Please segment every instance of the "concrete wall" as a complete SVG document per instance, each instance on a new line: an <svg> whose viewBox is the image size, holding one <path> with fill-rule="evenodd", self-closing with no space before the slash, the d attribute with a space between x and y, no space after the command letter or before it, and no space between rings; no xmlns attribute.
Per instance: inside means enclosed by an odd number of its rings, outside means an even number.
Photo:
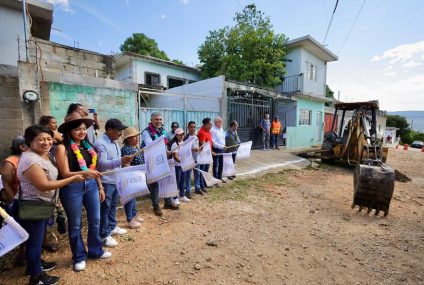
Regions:
<svg viewBox="0 0 424 285"><path fill-rule="evenodd" d="M17 135L23 134L22 104L19 93L19 87L17 67L0 65L0 158L3 158L9 154L12 139Z"/></svg>
<svg viewBox="0 0 424 285"><path fill-rule="evenodd" d="M54 72L59 73L89 76L99 78L104 78L113 79L115 76L112 56L97 53L59 44L52 42L39 39L35 39L37 44L32 43L32 61L35 61L35 49L38 52L37 57L44 72Z"/></svg>
<svg viewBox="0 0 424 285"><path fill-rule="evenodd" d="M136 58L132 58L129 62L117 68L116 79L119 80L125 80L135 82L139 84L146 84L145 79L145 73L155 73L160 75L160 85L164 87L169 88L168 83L168 78L169 76L188 81L196 81L200 80L200 75L197 73L188 71L188 70L181 68L174 67L163 64L152 62L145 61Z"/></svg>
<svg viewBox="0 0 424 285"><path fill-rule="evenodd" d="M301 56L301 50L298 48L292 50L287 54L286 58L290 60L291 61L286 62L286 72L285 77L297 75L305 71L301 70L301 62L300 64Z"/></svg>
<svg viewBox="0 0 424 285"><path fill-rule="evenodd" d="M111 118L117 118L129 126L138 126L137 105L137 92L133 90L118 89L114 88L86 86L77 84L69 84L54 82L48 82L42 86L43 102L43 109L44 115L50 114L56 118L59 124L62 123L67 111L69 104L74 103L81 103L87 108L94 108L98 114L102 130L106 121Z"/></svg>
<svg viewBox="0 0 424 285"><path fill-rule="evenodd" d="M323 61L306 50L302 48L301 51L301 70L304 74L303 79L303 88L301 89L301 93L314 96L324 96L325 85L326 75L326 66ZM317 66L317 81L311 80L306 78L306 72L307 62L311 63Z"/></svg>
<svg viewBox="0 0 424 285"><path fill-rule="evenodd" d="M19 36L23 43L24 37L24 32L22 12L0 5L0 45L1 49L0 56L0 64L4 64L16 66L18 59L18 46L17 37Z"/></svg>
<svg viewBox="0 0 424 285"><path fill-rule="evenodd" d="M324 102L315 101L301 98L296 98L297 102L297 114L296 127L287 127L287 148L291 149L302 148L308 148L313 146L317 146L322 144L323 132L323 127L322 122L324 122ZM302 109L307 109L312 110L312 118L311 125L299 125L300 111ZM321 112L321 122L317 119L318 112ZM321 140L317 139L321 136Z"/></svg>

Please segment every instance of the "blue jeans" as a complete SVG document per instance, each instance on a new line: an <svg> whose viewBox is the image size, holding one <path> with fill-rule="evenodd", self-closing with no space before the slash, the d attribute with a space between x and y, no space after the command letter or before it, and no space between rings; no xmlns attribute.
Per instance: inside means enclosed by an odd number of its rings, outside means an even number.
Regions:
<svg viewBox="0 0 424 285"><path fill-rule="evenodd" d="M271 134L271 148L275 148L278 147L278 134Z"/></svg>
<svg viewBox="0 0 424 285"><path fill-rule="evenodd" d="M104 239L111 235L111 231L117 226L116 214L116 210L118 202L118 192L115 184L103 184L106 198L101 204L100 215L100 238Z"/></svg>
<svg viewBox="0 0 424 285"><path fill-rule="evenodd" d="M223 155L217 155L213 157L213 176L218 179L222 179L223 165ZM224 151L223 149L213 148L213 152L217 153L215 154L220 154L224 153Z"/></svg>
<svg viewBox="0 0 424 285"><path fill-rule="evenodd" d="M126 213L127 222L130 222L137 214L136 203L136 199L132 199L124 205L125 215Z"/></svg>
<svg viewBox="0 0 424 285"><path fill-rule="evenodd" d="M87 256L91 258L98 258L103 254L102 243L99 235L100 225L100 203L98 186L95 179L91 179L83 182L72 183L61 189L59 192L60 199L67 216L68 222L68 231L69 241L72 253L72 259L74 264L86 260ZM87 215L88 227L87 241L88 253L85 248L81 232L82 224L82 207L84 206Z"/></svg>
<svg viewBox="0 0 424 285"><path fill-rule="evenodd" d="M179 195L180 197L184 197L185 195L185 188L184 190L185 185L184 178L185 178L185 174L182 170L181 166L175 166L176 177L178 189L179 191Z"/></svg>
<svg viewBox="0 0 424 285"><path fill-rule="evenodd" d="M37 276L42 273L41 264L41 258L42 244L47 220L21 220L20 223L23 228L29 233L29 237L25 244L26 244L26 260L29 272L31 276Z"/></svg>
<svg viewBox="0 0 424 285"><path fill-rule="evenodd" d="M159 201L160 201L159 196L159 183L157 182L150 184L147 185L149 190L152 202L152 205L153 209L158 209L160 208ZM172 199L170 198L165 198L165 205L172 205Z"/></svg>
<svg viewBox="0 0 424 285"><path fill-rule="evenodd" d="M197 172L199 172L191 169L185 172L184 171L185 192L187 196L187 194L190 195L191 193L191 175L192 171ZM201 187L199 186L200 187L194 188L198 189ZM195 184L196 186L196 182L195 180Z"/></svg>
<svg viewBox="0 0 424 285"><path fill-rule="evenodd" d="M197 191L201 189L201 179L202 177L200 172L194 169L193 168L194 177L195 191ZM199 165L196 165L196 168L200 169Z"/></svg>
<svg viewBox="0 0 424 285"><path fill-rule="evenodd" d="M201 170L207 172L209 171L210 164L200 164L202 165L198 165L200 169ZM204 176L201 176L199 180L200 180L200 189L206 188L207 186L205 181L203 177ZM203 175L200 173L199 173L199 175Z"/></svg>

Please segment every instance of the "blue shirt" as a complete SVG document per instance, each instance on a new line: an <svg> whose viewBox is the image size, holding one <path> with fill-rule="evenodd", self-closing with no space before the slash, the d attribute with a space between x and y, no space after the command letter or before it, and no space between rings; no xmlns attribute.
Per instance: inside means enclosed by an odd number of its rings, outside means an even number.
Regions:
<svg viewBox="0 0 424 285"><path fill-rule="evenodd" d="M139 151L139 148L135 147L126 144L122 147L121 152L121 154L122 156L127 155L131 155ZM130 164L132 166L140 165L145 163L144 161L144 157L142 153L141 153L134 157Z"/></svg>
<svg viewBox="0 0 424 285"><path fill-rule="evenodd" d="M113 141L105 134L103 134L102 137L95 141L95 145L98 155L98 160L97 167L98 171L103 172L113 170L121 167L121 151L119 145L117 141ZM102 183L109 184L116 184L116 173L111 173L109 174L103 175L101 179Z"/></svg>

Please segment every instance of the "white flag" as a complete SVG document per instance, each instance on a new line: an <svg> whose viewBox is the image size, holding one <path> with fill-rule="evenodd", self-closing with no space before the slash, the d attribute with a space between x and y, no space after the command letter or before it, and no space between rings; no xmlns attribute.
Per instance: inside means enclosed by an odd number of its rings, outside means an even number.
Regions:
<svg viewBox="0 0 424 285"><path fill-rule="evenodd" d="M236 173L235 165L232 158L232 154L230 153L223 153L223 170L222 175L227 177L230 176L234 176Z"/></svg>
<svg viewBox="0 0 424 285"><path fill-rule="evenodd" d="M146 178L145 171L139 170L131 170L129 166L127 171L125 171L126 167L120 170L116 180L117 190L119 194L121 203L124 205L131 200L138 197L150 194L146 182Z"/></svg>
<svg viewBox="0 0 424 285"><path fill-rule="evenodd" d="M250 157L250 153L252 145L252 141L248 141L248 142L241 143L237 151L237 153L236 155L237 159L241 159L248 158Z"/></svg>
<svg viewBox="0 0 424 285"><path fill-rule="evenodd" d="M191 151L194 140L194 137L188 137L190 138L185 141L184 141L179 150L178 154L181 161L181 167L184 172L189 170L195 167L196 163L193 158L192 151Z"/></svg>
<svg viewBox="0 0 424 285"><path fill-rule="evenodd" d="M154 141L150 144L144 147L144 156L146 167L146 171L147 185L158 181L170 175L170 170L167 161L166 147L163 135L162 137Z"/></svg>
<svg viewBox="0 0 424 285"><path fill-rule="evenodd" d="M213 159L212 158L212 154L211 147L209 142L206 142L203 146L202 151L198 154L197 159L197 164L208 164L212 163Z"/></svg>
<svg viewBox="0 0 424 285"><path fill-rule="evenodd" d="M159 180L158 185L159 183L159 197L164 198L169 198L173 197L178 196L178 190L176 178L175 167L175 163L173 159L169 159L168 162L171 175L170 175L163 179Z"/></svg>
<svg viewBox="0 0 424 285"><path fill-rule="evenodd" d="M215 178L209 173L201 170L197 168L194 168L195 171L199 171L202 175L205 180L207 186L210 187L217 184L223 182L220 180Z"/></svg>
<svg viewBox="0 0 424 285"><path fill-rule="evenodd" d="M29 238L29 234L10 216L5 219L5 224L0 230L0 257L12 250L19 245L24 242Z"/></svg>

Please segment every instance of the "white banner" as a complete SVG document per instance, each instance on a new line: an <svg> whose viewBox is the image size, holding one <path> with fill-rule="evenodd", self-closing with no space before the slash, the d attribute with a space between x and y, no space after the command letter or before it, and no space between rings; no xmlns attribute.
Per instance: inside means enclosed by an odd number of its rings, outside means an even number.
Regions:
<svg viewBox="0 0 424 285"><path fill-rule="evenodd" d="M198 154L197 159L197 164L208 164L212 163L213 159L212 158L212 154L211 147L209 142L206 142L203 146L202 151Z"/></svg>
<svg viewBox="0 0 424 285"><path fill-rule="evenodd" d="M175 168L175 164L173 159L169 159L168 162L169 167L171 175L170 175L163 179L159 180L158 185L159 183L159 197L164 198L169 198L179 196L176 178Z"/></svg>
<svg viewBox="0 0 424 285"><path fill-rule="evenodd" d="M199 171L202 175L205 180L207 186L210 187L217 184L223 182L220 180L215 178L209 173L201 170L197 168L194 168L195 171Z"/></svg>
<svg viewBox="0 0 424 285"><path fill-rule="evenodd" d="M12 250L19 245L24 242L29 238L29 234L11 217L7 217L5 220L6 224L0 229L0 257Z"/></svg>
<svg viewBox="0 0 424 285"><path fill-rule="evenodd" d="M128 168L123 168L119 173L116 180L117 190L119 194L121 203L124 205L131 200L135 198L149 194L149 191L147 187L145 171L138 170L134 171L135 170L131 171L130 167L128 167L129 171L124 171Z"/></svg>
<svg viewBox="0 0 424 285"><path fill-rule="evenodd" d="M227 177L230 176L234 176L236 173L235 165L232 158L232 154L230 153L224 153L223 156L223 170L222 175Z"/></svg>
<svg viewBox="0 0 424 285"><path fill-rule="evenodd" d="M154 141L150 144L144 147L144 156L146 167L146 173L147 183L150 184L158 181L170 175L170 170L167 161L166 147L163 135L162 137Z"/></svg>
<svg viewBox="0 0 424 285"><path fill-rule="evenodd" d="M236 158L239 159L250 158L250 154L252 145L252 141L248 141L248 142L241 143L237 151L237 153Z"/></svg>
<svg viewBox="0 0 424 285"><path fill-rule="evenodd" d="M193 158L192 151L191 151L194 140L194 137L190 137L190 138L183 142L178 153L181 161L181 167L184 172L189 170L195 167L196 163Z"/></svg>

